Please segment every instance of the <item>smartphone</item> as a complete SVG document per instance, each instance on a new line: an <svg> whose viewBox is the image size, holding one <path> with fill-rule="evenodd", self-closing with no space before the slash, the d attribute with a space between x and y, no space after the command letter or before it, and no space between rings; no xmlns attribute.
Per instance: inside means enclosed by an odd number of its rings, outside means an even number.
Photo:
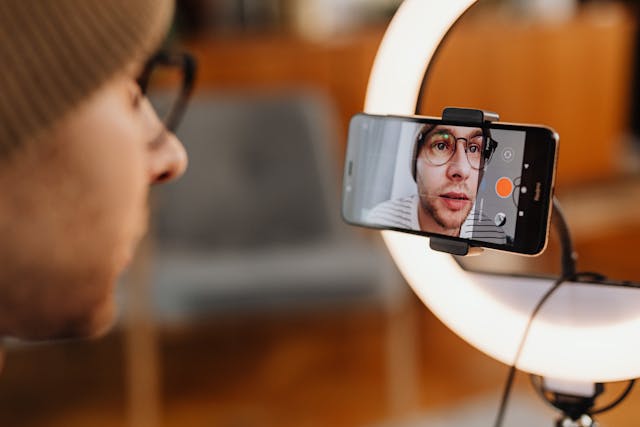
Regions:
<svg viewBox="0 0 640 427"><path fill-rule="evenodd" d="M417 116L405 117L362 114L354 115L350 123L343 182L342 217L349 224L379 229L386 229L467 242L474 247L484 247L527 255L536 255L543 251L547 243L558 146L558 133L546 126L494 122L478 125L461 122L444 121L438 118Z"/></svg>

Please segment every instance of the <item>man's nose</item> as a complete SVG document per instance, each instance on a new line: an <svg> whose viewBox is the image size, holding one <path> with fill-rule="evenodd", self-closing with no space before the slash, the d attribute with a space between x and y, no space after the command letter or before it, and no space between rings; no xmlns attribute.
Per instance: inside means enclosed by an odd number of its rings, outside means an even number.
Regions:
<svg viewBox="0 0 640 427"><path fill-rule="evenodd" d="M458 144L457 148L453 156L447 164L447 175L449 179L459 181L466 180L469 176L471 169L465 150L464 144Z"/></svg>
<svg viewBox="0 0 640 427"><path fill-rule="evenodd" d="M177 137L172 132L165 132L160 141L153 145L150 149L149 180L150 184L156 184L165 183L176 179L183 175L187 167L188 161L188 157L185 148Z"/></svg>

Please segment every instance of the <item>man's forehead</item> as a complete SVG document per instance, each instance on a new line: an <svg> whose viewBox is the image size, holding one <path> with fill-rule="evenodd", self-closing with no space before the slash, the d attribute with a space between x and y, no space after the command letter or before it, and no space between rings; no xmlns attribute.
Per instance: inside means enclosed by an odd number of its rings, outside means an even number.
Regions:
<svg viewBox="0 0 640 427"><path fill-rule="evenodd" d="M449 132L457 136L476 134L481 134L483 129L476 127L456 126L450 125L446 125L442 124L435 127L432 132L440 132L444 131Z"/></svg>

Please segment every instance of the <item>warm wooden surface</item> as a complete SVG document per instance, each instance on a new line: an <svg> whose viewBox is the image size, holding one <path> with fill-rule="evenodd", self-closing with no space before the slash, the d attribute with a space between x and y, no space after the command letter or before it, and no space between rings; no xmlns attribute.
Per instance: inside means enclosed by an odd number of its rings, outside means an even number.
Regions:
<svg viewBox="0 0 640 427"><path fill-rule="evenodd" d="M554 128L560 135L558 185L563 186L606 179L618 175L623 142L629 118L629 98L635 19L628 10L610 4L585 9L573 19L559 23L532 22L498 13L476 13L463 19L445 41L429 75L423 98L422 111L428 115L439 115L445 106L479 107L499 112L502 121L545 124Z"/></svg>
<svg viewBox="0 0 640 427"><path fill-rule="evenodd" d="M370 425L390 419L385 374L385 317L378 310L356 309L351 311L242 316L214 319L193 329L163 333L161 340L163 403L162 426L355 426ZM38 426L126 426L125 369L122 362L124 341L121 333L116 333L97 343L69 343L11 352L0 385L0 419L3 425ZM476 352L450 333L423 309L414 298L409 307L418 318L417 348L420 354L418 410L443 406L475 393L490 392L503 381L504 367Z"/></svg>
<svg viewBox="0 0 640 427"><path fill-rule="evenodd" d="M421 105L421 114L439 116L444 106L457 106L491 109L500 113L503 121L546 124L556 129L561 137L558 183L564 185L595 181L616 176L629 114L629 94L635 19L630 11L610 4L584 10L568 22L554 23L537 22L507 15L491 7L479 7L459 22L446 39L430 72ZM340 154L344 148L348 123L352 115L362 110L369 74L384 27L319 42L306 41L285 36L263 35L258 37L200 38L187 44L196 53L200 62L199 88L250 92L258 90L315 90L326 94L336 107L342 139L335 142Z"/></svg>
<svg viewBox="0 0 640 427"><path fill-rule="evenodd" d="M325 94L336 109L339 122L340 134L346 136L349 119L356 113L362 111L368 76L384 28L376 28L322 42L304 40L284 35L267 35L226 38L214 37L204 37L187 43L188 48L197 56L199 62L198 75L198 90L233 91L247 93L258 91L289 91L304 90L315 91ZM337 147L343 148L346 140L335 141Z"/></svg>
<svg viewBox="0 0 640 427"><path fill-rule="evenodd" d="M354 309L349 311L270 314L215 318L194 328L161 333L162 427L202 427L373 426L393 420L386 399L384 335L386 317L376 310ZM127 427L126 370L123 360L125 340L121 332L115 332L107 338L94 343L68 343L23 349L9 353L6 370L0 378L0 419L2 425L28 427ZM453 416L467 399L486 397L489 403L487 425L491 425L507 368L481 354L452 334L413 298L407 307L416 317L418 326L416 338L419 366L417 373L419 392L416 408L395 415L395 420L418 414L423 416L435 411ZM603 425L636 426L639 413L637 390L616 411L600 417ZM548 416L550 426L552 414L538 401L523 374L518 374L515 392ZM603 400L611 399L621 385L612 385Z"/></svg>

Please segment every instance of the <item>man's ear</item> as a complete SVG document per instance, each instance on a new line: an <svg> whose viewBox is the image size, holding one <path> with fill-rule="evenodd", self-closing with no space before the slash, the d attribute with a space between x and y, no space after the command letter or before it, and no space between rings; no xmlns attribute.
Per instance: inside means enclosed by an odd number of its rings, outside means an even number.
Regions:
<svg viewBox="0 0 640 427"><path fill-rule="evenodd" d="M489 162L491 159L498 146L498 142L489 135L485 148L484 156L485 164Z"/></svg>

